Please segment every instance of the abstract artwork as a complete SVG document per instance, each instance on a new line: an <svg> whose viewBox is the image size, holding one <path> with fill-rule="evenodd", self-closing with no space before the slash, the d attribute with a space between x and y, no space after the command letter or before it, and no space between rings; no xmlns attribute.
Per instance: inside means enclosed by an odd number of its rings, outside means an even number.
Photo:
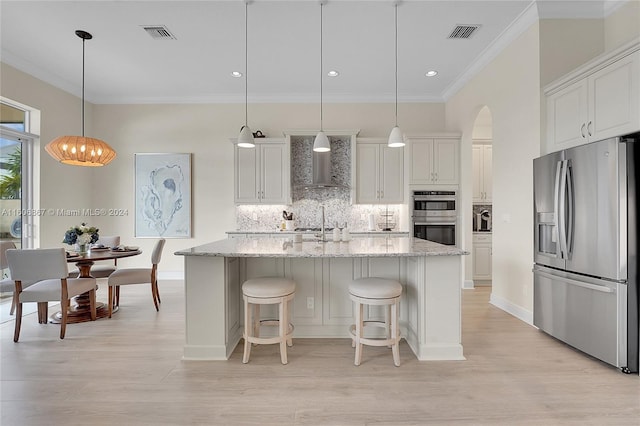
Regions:
<svg viewBox="0 0 640 426"><path fill-rule="evenodd" d="M135 237L191 238L191 153L136 153L135 158Z"/></svg>

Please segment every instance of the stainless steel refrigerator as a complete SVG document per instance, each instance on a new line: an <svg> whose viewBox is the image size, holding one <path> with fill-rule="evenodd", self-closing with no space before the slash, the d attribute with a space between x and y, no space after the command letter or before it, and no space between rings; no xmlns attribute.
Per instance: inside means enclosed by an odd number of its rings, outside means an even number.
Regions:
<svg viewBox="0 0 640 426"><path fill-rule="evenodd" d="M638 304L637 242L638 238L636 172L640 150L635 148L640 141L640 133L629 136L609 139L549 154L534 160L534 324L541 330L594 357L619 368L625 372L638 372Z"/></svg>

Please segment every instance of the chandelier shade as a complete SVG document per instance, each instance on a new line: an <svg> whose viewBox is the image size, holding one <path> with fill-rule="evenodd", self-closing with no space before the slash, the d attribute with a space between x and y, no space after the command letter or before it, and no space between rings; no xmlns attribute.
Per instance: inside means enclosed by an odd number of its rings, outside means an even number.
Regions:
<svg viewBox="0 0 640 426"><path fill-rule="evenodd" d="M85 41L92 39L92 35L85 31L76 29L75 34L82 39L82 113L82 136L61 136L48 143L45 147L46 152L52 157L63 164L78 166L98 167L106 165L116 158L116 152L112 147L102 140L93 138L85 137L85 113L84 115L85 105L84 95L85 91Z"/></svg>
<svg viewBox="0 0 640 426"><path fill-rule="evenodd" d="M322 0L320 2L320 130L315 138L313 146L313 151L318 152L326 152L330 151L330 144L328 138L323 130L323 9L324 1Z"/></svg>
<svg viewBox="0 0 640 426"><path fill-rule="evenodd" d="M388 141L388 147L392 147L392 148L405 146L404 137L401 130L398 125L398 29L397 10L398 4L397 0L394 4L395 39L395 124L390 133Z"/></svg>
<svg viewBox="0 0 640 426"><path fill-rule="evenodd" d="M314 140L313 149L316 152L326 152L330 151L330 143L327 136L324 131L321 130L316 136Z"/></svg>
<svg viewBox="0 0 640 426"><path fill-rule="evenodd" d="M250 128L246 125L241 128L240 134L237 140L237 146L244 148L251 148L255 147L255 140L252 132Z"/></svg>
<svg viewBox="0 0 640 426"><path fill-rule="evenodd" d="M392 147L393 148L397 147L401 147L405 145L404 137L401 130L398 126L394 126L396 127L393 127L390 133L388 141L388 147Z"/></svg>
<svg viewBox="0 0 640 426"><path fill-rule="evenodd" d="M45 146L45 150L55 159L64 164L79 166L100 167L109 163L116 158L116 152L105 142L99 139L80 136L60 136Z"/></svg>
<svg viewBox="0 0 640 426"><path fill-rule="evenodd" d="M244 148L255 148L255 140L252 132L248 124L248 6L249 0L245 0L245 71L244 75L245 81L245 123L242 127L237 142L237 146Z"/></svg>

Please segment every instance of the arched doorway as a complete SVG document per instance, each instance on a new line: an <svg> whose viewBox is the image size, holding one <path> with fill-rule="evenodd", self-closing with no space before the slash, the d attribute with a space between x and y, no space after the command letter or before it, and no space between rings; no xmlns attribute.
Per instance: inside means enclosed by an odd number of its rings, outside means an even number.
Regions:
<svg viewBox="0 0 640 426"><path fill-rule="evenodd" d="M471 216L473 224L472 263L472 278L475 286L490 286L492 278L492 188L492 143L493 139L491 111L485 105L479 112L474 122L472 137L472 207Z"/></svg>

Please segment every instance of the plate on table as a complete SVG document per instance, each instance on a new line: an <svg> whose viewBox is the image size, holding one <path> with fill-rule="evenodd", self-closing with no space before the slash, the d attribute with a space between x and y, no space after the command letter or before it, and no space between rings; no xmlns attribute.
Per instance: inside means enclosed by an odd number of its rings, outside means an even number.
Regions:
<svg viewBox="0 0 640 426"><path fill-rule="evenodd" d="M125 246L121 247L111 248L111 251L114 252L125 252L138 251L139 248L136 246Z"/></svg>

